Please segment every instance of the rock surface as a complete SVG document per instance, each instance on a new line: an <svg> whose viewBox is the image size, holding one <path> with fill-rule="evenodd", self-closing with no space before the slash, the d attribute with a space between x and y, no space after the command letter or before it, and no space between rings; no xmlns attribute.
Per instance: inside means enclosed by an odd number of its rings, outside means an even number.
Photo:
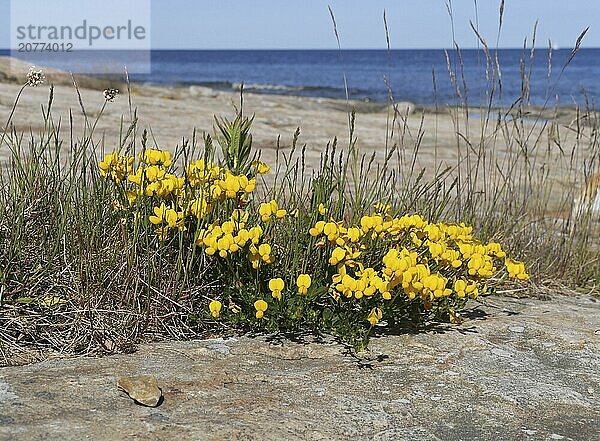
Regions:
<svg viewBox="0 0 600 441"><path fill-rule="evenodd" d="M557 297L550 301L529 299L489 298L473 304L462 326L438 327L419 334L388 335L372 339L371 352L357 358L338 343L292 342L284 339L243 337L186 342L165 342L140 346L136 354L100 358L57 359L22 367L0 369L0 439L23 440L139 439L158 440L292 440L347 439L368 440L600 440L600 335L600 301L589 297ZM155 409L136 405L115 388L116 379L124 375L155 375L160 380L165 402Z"/></svg>

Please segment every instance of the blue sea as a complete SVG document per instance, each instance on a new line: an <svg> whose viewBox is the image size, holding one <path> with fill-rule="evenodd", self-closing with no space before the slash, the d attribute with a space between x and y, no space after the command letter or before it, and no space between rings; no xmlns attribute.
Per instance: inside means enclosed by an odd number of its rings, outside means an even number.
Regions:
<svg viewBox="0 0 600 441"><path fill-rule="evenodd" d="M451 81L445 51L440 49L425 50L187 50L155 50L151 52L151 74L131 75L134 81L156 85L184 86L200 85L222 90L238 90L242 82L246 92L336 98L346 98L346 90L350 99L378 102L388 102L391 93L395 101L409 101L425 106L464 103L476 106L487 102L486 91L490 91L490 83L486 76L486 58L483 50L461 50L461 60L455 50L449 50L450 67L456 76L462 98L458 98L455 84ZM521 80L523 67L529 79L529 105L553 105L558 95L561 105L583 104L586 96L592 99L600 96L600 48L579 49L570 64L563 69L571 53L570 49L552 50L552 68L549 72L549 50L543 49L535 50L532 63L530 50L500 49L497 53L501 71L502 89L496 88L494 105L510 107L521 94L523 84Z"/></svg>

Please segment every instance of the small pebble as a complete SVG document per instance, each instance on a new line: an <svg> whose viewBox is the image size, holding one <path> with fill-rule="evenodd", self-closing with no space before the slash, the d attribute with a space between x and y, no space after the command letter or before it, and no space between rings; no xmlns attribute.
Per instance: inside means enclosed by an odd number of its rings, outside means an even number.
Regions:
<svg viewBox="0 0 600 441"><path fill-rule="evenodd" d="M564 439L564 436L562 436L558 434L553 433L553 434L550 435L549 438L555 440L559 440Z"/></svg>
<svg viewBox="0 0 600 441"><path fill-rule="evenodd" d="M161 400L162 394L161 390L158 385L157 379L151 375L142 375L130 377L126 376L120 378L117 382L117 387L127 393L127 395L137 403L149 407L154 407L158 406Z"/></svg>

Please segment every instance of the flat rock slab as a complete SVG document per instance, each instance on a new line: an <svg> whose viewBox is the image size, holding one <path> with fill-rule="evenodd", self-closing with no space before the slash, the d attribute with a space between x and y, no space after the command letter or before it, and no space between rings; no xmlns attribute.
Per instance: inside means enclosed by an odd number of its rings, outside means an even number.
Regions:
<svg viewBox="0 0 600 441"><path fill-rule="evenodd" d="M489 298L472 310L462 325L415 334L389 335L372 339L371 352L362 358L353 357L343 346L333 343L297 343L286 340L246 337L185 342L156 343L141 346L135 354L99 358L56 359L26 366L0 368L0 439L21 440L143 439L154 440L319 440L323 439L424 440L600 440L600 302L591 297L557 297L549 301L529 299ZM118 377L154 374L162 389L164 401L156 409L137 405L115 386Z"/></svg>

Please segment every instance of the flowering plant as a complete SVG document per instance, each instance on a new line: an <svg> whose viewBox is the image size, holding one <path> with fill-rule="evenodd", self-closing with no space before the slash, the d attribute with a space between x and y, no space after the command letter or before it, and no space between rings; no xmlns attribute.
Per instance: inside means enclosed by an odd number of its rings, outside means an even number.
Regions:
<svg viewBox="0 0 600 441"><path fill-rule="evenodd" d="M417 214L399 214L393 204L377 203L364 213L353 212L344 206L343 191L336 200L316 196L316 186L310 201L299 199L287 206L275 198L257 195L257 178L270 172L270 165L251 159L251 136L249 131L252 120L238 116L235 121L217 120L217 138L223 153L222 163L207 156L184 164L179 174L169 151L146 148L137 157L116 152L106 155L99 165L100 173L111 182L115 193L113 207L131 231L154 236L157 246L190 250L198 256L194 269L216 283L214 292L207 292L203 313L207 320L223 320L233 324L271 331L304 329L332 332L362 348L374 326L395 326L406 320L421 322L431 317L456 323L461 320L458 311L469 300L489 292L506 278L528 280L524 264L509 258L497 242L483 243L473 235L473 228L462 223L430 222Z"/></svg>

